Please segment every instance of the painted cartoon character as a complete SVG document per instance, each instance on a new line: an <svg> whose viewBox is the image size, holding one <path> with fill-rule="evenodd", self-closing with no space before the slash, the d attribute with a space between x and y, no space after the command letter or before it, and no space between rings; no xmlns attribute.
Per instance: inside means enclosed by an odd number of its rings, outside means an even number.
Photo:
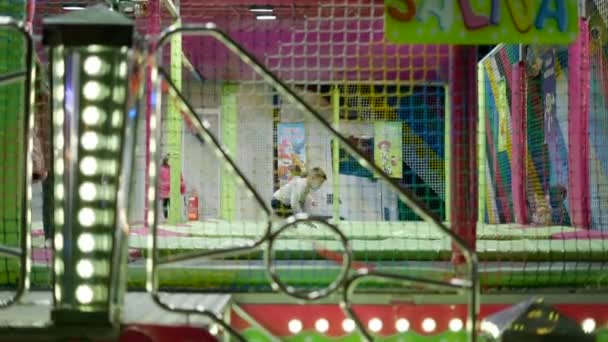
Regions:
<svg viewBox="0 0 608 342"><path fill-rule="evenodd" d="M393 168L396 164L396 157L390 155L391 142L384 140L377 144L380 150L381 158L381 167L384 172L388 175L392 175Z"/></svg>
<svg viewBox="0 0 608 342"><path fill-rule="evenodd" d="M291 179L290 173L289 171L291 167L296 166L304 170L304 164L299 154L303 148L298 145L293 143L287 139L283 139L279 145L278 158L278 166L280 178L281 179L286 181Z"/></svg>

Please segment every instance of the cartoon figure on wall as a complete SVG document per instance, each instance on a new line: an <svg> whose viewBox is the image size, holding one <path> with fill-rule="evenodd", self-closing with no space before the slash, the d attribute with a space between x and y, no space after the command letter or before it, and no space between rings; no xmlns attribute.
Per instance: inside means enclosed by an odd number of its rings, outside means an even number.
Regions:
<svg viewBox="0 0 608 342"><path fill-rule="evenodd" d="M287 123L283 124L279 124L277 130L277 135L278 149L277 153L278 167L278 177L281 186L289 182L294 175L293 170L297 169L304 170L306 162L306 149L305 128L304 123Z"/></svg>
<svg viewBox="0 0 608 342"><path fill-rule="evenodd" d="M396 166L397 161L395 156L390 154L391 143L387 140L383 140L377 145L380 151L381 161L380 165L383 171L387 174L392 176L393 171L393 167Z"/></svg>
<svg viewBox="0 0 608 342"><path fill-rule="evenodd" d="M374 159L376 164L388 175L393 178L402 178L402 126L401 122L376 122L375 127L375 134L374 138L376 142L374 152Z"/></svg>

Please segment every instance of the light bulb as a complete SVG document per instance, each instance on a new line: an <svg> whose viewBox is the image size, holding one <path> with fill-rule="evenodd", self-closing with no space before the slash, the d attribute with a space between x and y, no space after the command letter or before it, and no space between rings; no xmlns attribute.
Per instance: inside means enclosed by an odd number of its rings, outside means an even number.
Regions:
<svg viewBox="0 0 608 342"><path fill-rule="evenodd" d="M79 222L82 226L89 227L93 225L95 221L95 215L94 211L90 208L85 208L81 209L78 215L78 218Z"/></svg>
<svg viewBox="0 0 608 342"><path fill-rule="evenodd" d="M410 324L408 320L403 318L401 318L397 320L395 324L395 327L398 332L405 332L409 330Z"/></svg>
<svg viewBox="0 0 608 342"><path fill-rule="evenodd" d="M92 288L88 285L79 285L77 288L76 293L76 297L79 302L83 304L88 304L92 302L93 298L93 292Z"/></svg>
<svg viewBox="0 0 608 342"><path fill-rule="evenodd" d="M81 252L88 253L93 251L95 247L95 241L92 235L93 234L85 233L80 235L77 241L78 248L79 248Z"/></svg>
<svg viewBox="0 0 608 342"><path fill-rule="evenodd" d="M318 332L323 333L327 332L329 328L329 323L326 319L322 318L320 319L318 319L315 323L315 328Z"/></svg>
<svg viewBox="0 0 608 342"><path fill-rule="evenodd" d="M462 330L463 326L463 322L462 320L458 318L454 318L449 321L449 329L454 332L458 332Z"/></svg>
<svg viewBox="0 0 608 342"><path fill-rule="evenodd" d="M368 323L368 327L372 332L376 332L376 333L382 330L383 325L382 321L378 318L372 318Z"/></svg>
<svg viewBox="0 0 608 342"><path fill-rule="evenodd" d="M97 56L90 56L85 59L84 65L84 69L87 74L94 76L100 75L101 74L103 70L102 69L103 64L101 59Z"/></svg>
<svg viewBox="0 0 608 342"><path fill-rule="evenodd" d="M344 320L343 319L342 326L343 330L348 333L353 332L356 327L355 323L352 319L348 318Z"/></svg>
<svg viewBox="0 0 608 342"><path fill-rule="evenodd" d="M288 328L291 333L295 334L299 333L302 329L303 326L301 321L296 319L293 319L288 322Z"/></svg>
<svg viewBox="0 0 608 342"><path fill-rule="evenodd" d="M422 323L422 327L423 331L428 332L433 332L436 328L436 323L434 319L430 318L425 318Z"/></svg>
<svg viewBox="0 0 608 342"><path fill-rule="evenodd" d="M87 259L83 259L78 262L76 268L78 275L82 278L87 279L92 277L94 270L93 265L91 261Z"/></svg>

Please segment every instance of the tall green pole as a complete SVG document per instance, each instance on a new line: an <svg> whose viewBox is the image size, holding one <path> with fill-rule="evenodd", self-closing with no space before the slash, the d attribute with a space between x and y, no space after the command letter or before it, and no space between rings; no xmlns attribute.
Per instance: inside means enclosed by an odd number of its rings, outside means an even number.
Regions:
<svg viewBox="0 0 608 342"><path fill-rule="evenodd" d="M451 103L450 99L451 89L449 85L444 85L444 107L445 111L444 126L444 173L445 187L444 192L445 214L445 220L449 222L451 215L451 170L452 166L451 143Z"/></svg>
<svg viewBox="0 0 608 342"><path fill-rule="evenodd" d="M237 131L238 127L237 122L238 117L237 100L238 85L232 84L226 84L222 86L221 109L221 139L228 152L231 157L235 158L237 154ZM221 219L230 221L235 218L236 210L236 187L234 175L223 171L221 175L220 212Z"/></svg>
<svg viewBox="0 0 608 342"><path fill-rule="evenodd" d="M478 222L484 222L485 212L486 175L485 171L486 163L486 128L485 124L486 120L485 113L485 90L483 66L483 63L478 63L477 69L478 75L478 126L478 140L477 144L478 148L477 154L478 162Z"/></svg>
<svg viewBox="0 0 608 342"><path fill-rule="evenodd" d="M170 207L168 220L170 224L175 224L183 220L183 207L181 191L182 162L185 156L182 156L182 141L183 121L181 117L181 104L176 96L170 96L168 106L167 149L170 154L170 158L169 162L171 171L170 176L171 193L170 194ZM170 47L171 57L171 78L178 90L181 90L182 82L182 38L180 34L176 34L171 37ZM180 24L180 20L176 20L176 24Z"/></svg>
<svg viewBox="0 0 608 342"><path fill-rule="evenodd" d="M333 219L335 223L339 222L340 216L339 180L339 165L340 167L339 158L339 152L340 144L338 139L334 138L332 142L333 146L332 152L333 174L332 182L333 186ZM331 95L331 99L333 118L333 127L339 132L340 114L340 90L338 86L334 86Z"/></svg>

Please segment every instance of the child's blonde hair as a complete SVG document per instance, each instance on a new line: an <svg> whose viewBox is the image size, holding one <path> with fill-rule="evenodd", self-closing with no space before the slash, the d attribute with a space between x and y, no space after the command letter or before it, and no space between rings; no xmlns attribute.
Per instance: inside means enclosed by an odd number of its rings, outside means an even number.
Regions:
<svg viewBox="0 0 608 342"><path fill-rule="evenodd" d="M309 177L316 177L320 178L324 180L327 180L327 177L325 172L319 167L314 167L309 171L307 170L302 172L301 176L302 178Z"/></svg>
<svg viewBox="0 0 608 342"><path fill-rule="evenodd" d="M289 167L290 174L293 176L297 177L301 176L303 172L301 167L298 165L293 165Z"/></svg>

